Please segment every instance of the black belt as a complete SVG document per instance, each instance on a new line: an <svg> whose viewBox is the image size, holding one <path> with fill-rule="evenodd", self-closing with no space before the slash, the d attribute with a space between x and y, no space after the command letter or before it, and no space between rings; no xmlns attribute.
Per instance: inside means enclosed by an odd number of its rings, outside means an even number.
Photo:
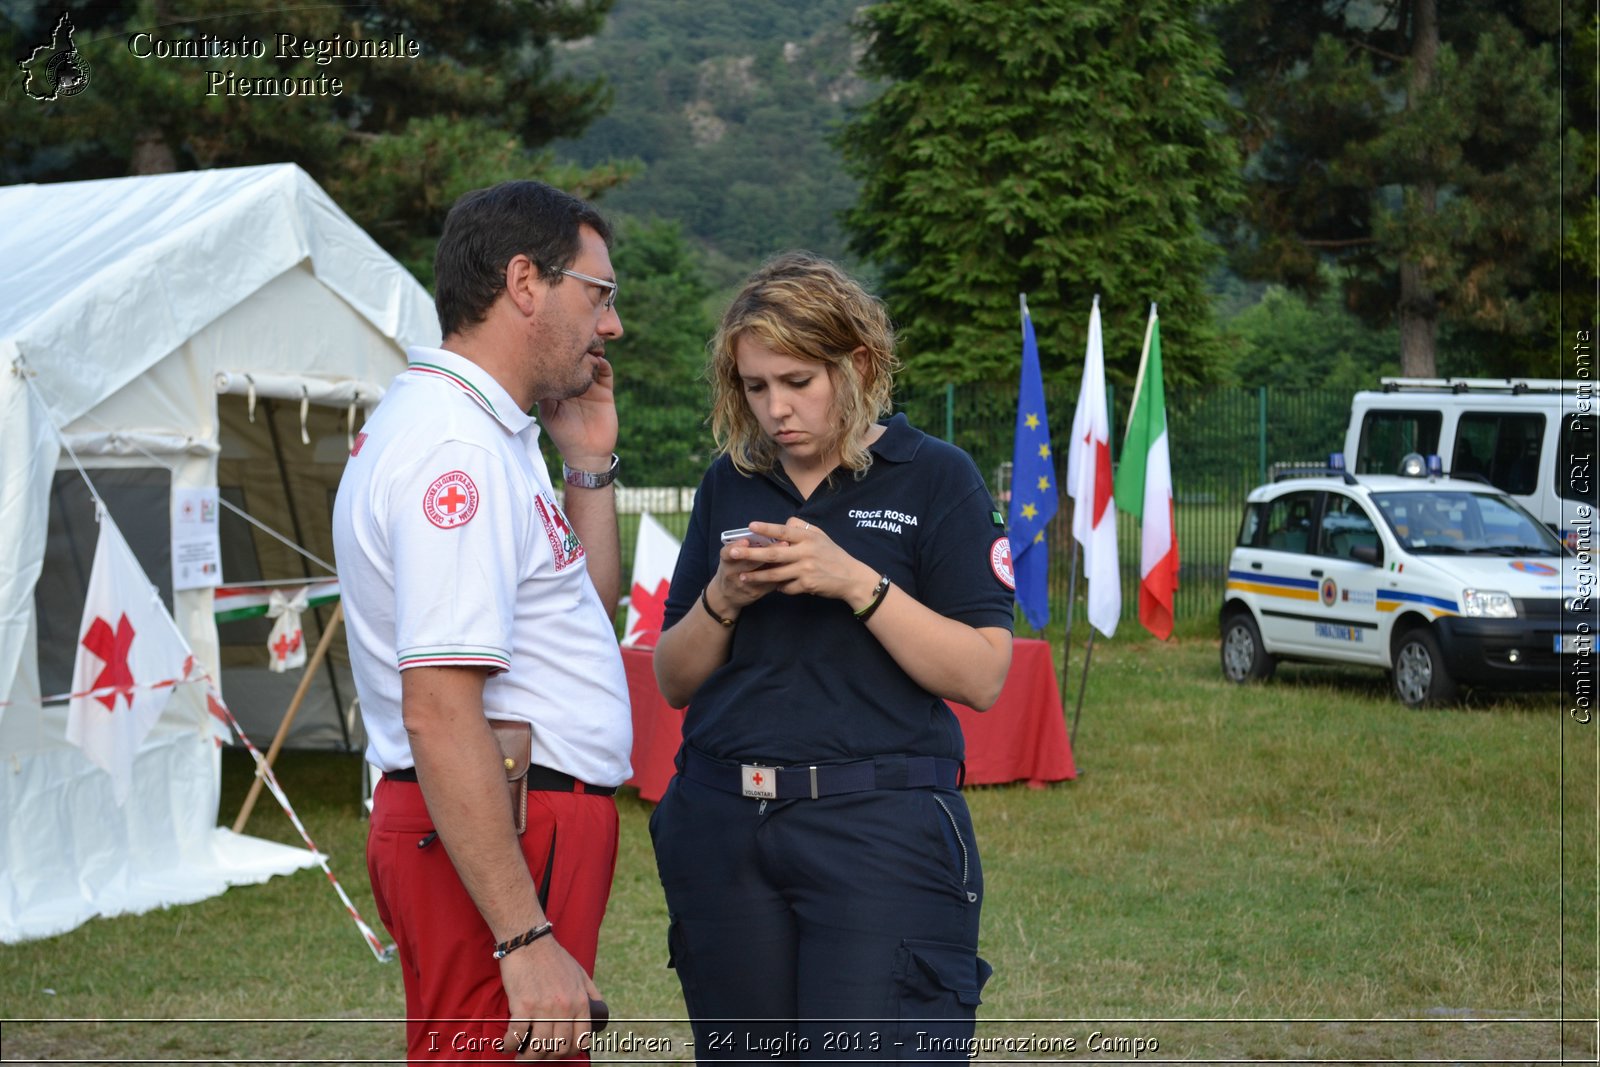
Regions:
<svg viewBox="0 0 1600 1067"><path fill-rule="evenodd" d="M531 765L528 774L528 789L535 791L578 793L589 795L610 796L617 792L618 786L600 787L583 782L566 773L538 765ZM397 770L384 772L384 778L391 781L417 782L417 774L414 766Z"/></svg>
<svg viewBox="0 0 1600 1067"><path fill-rule="evenodd" d="M718 760L685 746L681 753L679 773L692 781L736 795L759 795L748 792L745 779L748 767L755 766L758 772L770 772L776 799L817 798L883 789L937 788L958 789L964 780L964 764L956 760L927 756L881 756L840 764L770 767Z"/></svg>

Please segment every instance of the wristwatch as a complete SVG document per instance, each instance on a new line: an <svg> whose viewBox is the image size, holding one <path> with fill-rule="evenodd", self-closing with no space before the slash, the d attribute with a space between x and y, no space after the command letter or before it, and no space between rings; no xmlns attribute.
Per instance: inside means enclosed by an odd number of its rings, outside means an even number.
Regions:
<svg viewBox="0 0 1600 1067"><path fill-rule="evenodd" d="M563 462L563 475L565 483L570 486L587 489L597 489L612 483L616 477L620 462L618 456L613 452L610 465L606 471L599 473L575 469Z"/></svg>

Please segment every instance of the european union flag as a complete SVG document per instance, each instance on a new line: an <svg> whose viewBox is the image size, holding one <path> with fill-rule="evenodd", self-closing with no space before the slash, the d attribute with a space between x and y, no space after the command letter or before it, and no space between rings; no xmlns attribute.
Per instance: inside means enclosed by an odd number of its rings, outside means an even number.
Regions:
<svg viewBox="0 0 1600 1067"><path fill-rule="evenodd" d="M1024 295L1021 299L1023 354L1016 419L1008 529L1016 587L1016 599L1029 626L1041 631L1049 621L1050 611L1047 582L1048 552L1044 528L1057 512L1058 499L1042 379L1034 331Z"/></svg>

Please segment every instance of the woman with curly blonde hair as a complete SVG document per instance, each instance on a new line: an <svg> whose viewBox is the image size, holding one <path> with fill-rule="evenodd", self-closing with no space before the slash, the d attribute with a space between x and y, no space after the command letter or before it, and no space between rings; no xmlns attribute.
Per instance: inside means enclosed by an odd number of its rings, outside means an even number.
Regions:
<svg viewBox="0 0 1600 1067"><path fill-rule="evenodd" d="M711 346L712 427L720 452L701 482L669 595L655 667L662 692L675 707L688 706L677 773L652 818L651 829L670 916L669 942L702 1060L781 1054L811 1058L964 1058L988 965L976 955L983 882L971 821L960 790L963 736L946 699L985 709L997 698L1010 663L1013 602L1008 541L985 484L968 455L890 415L895 358L893 330L881 304L832 262L806 253L786 253L760 267L729 306Z"/></svg>

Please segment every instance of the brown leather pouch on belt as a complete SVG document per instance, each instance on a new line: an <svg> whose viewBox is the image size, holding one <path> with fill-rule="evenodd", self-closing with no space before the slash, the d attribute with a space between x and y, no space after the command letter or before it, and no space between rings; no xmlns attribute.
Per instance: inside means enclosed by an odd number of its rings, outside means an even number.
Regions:
<svg viewBox="0 0 1600 1067"><path fill-rule="evenodd" d="M531 724L524 721L491 719L487 720L494 734L502 756L502 763L508 784L511 809L515 830L520 836L526 828L528 777L531 764L532 731Z"/></svg>

